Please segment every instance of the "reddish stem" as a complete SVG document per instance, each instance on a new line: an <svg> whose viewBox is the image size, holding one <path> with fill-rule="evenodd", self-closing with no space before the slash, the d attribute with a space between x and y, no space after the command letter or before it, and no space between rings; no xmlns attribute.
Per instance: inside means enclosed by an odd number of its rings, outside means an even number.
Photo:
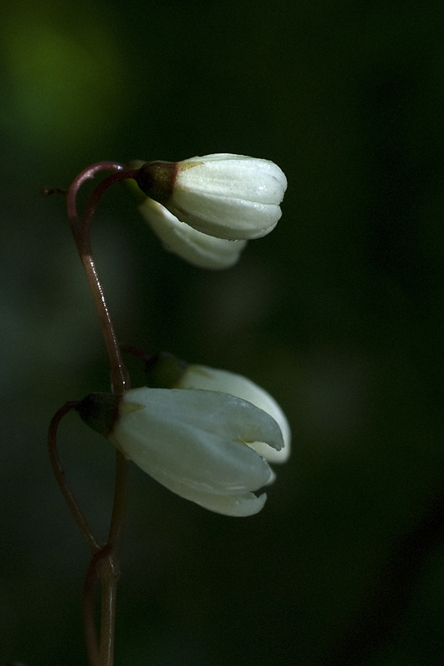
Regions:
<svg viewBox="0 0 444 666"><path fill-rule="evenodd" d="M68 216L74 234L79 231L78 225L79 226L77 213L76 200L79 189L86 180L94 178L95 174L103 170L118 171L124 169L124 166L116 162L108 161L101 161L103 162L96 163L83 170L73 181L67 193L67 208Z"/></svg>
<svg viewBox="0 0 444 666"><path fill-rule="evenodd" d="M136 179L139 169L126 169L117 171L106 178L97 186L89 198L84 210L81 229L82 243L85 243L87 250L88 248L88 242L90 239L90 228L93 216L97 205L104 192L113 184L127 179Z"/></svg>
<svg viewBox="0 0 444 666"><path fill-rule="evenodd" d="M88 568L85 580L83 599L83 608L85 639L89 661L91 666L99 666L99 649L97 635L95 626L94 599L94 587L97 574L97 558L101 556L103 551L101 551L96 555L94 555Z"/></svg>
<svg viewBox="0 0 444 666"><path fill-rule="evenodd" d="M112 389L116 393L121 393L129 388L129 378L122 359L104 290L96 268L92 253L90 233L93 216L98 202L105 191L114 183L133 177L137 174L137 170L124 170L122 166L116 163L102 162L85 169L73 182L68 192L67 201L68 215L76 244L94 299L109 359ZM80 187L85 180L92 178L99 171L113 169L118 170L102 181L93 192L86 205L82 223L79 223L76 207L76 196Z"/></svg>
<svg viewBox="0 0 444 666"><path fill-rule="evenodd" d="M60 408L53 417L50 424L48 435L48 444L50 460L57 482L67 504L72 513L76 523L84 537L93 554L99 552L102 547L93 534L88 522L72 492L67 483L65 473L60 461L57 448L57 434L58 426L61 420L69 411L76 410L80 401L70 401Z"/></svg>
<svg viewBox="0 0 444 666"><path fill-rule="evenodd" d="M98 275L92 253L91 242L91 224L97 204L103 194L112 184L126 179L135 177L137 170L125 170L121 169L102 181L93 192L86 205L81 225L75 215L76 222L72 228L78 251L85 270L94 299L109 359L112 388L114 393L122 393L129 388L129 379L127 371L122 359L110 312L102 284ZM75 194L83 181L91 176L91 168L83 172L74 182L69 191ZM70 199L67 203L68 207L68 214L75 212L75 206ZM106 164L109 169L109 163L100 163ZM96 169L100 165L95 165Z"/></svg>
<svg viewBox="0 0 444 666"><path fill-rule="evenodd" d="M49 433L49 446L50 456L56 478L77 523L93 553L93 557L86 576L84 592L84 618L86 643L91 666L113 666L113 661L117 582L120 576L120 566L119 557L122 543L123 527L127 501L128 465L123 455L117 449L116 454L116 476L113 509L107 543L104 547L96 540L85 517L67 484L57 451L56 441L57 427L62 417L70 410L77 409L79 401L68 403L58 411L51 422ZM95 302L109 359L112 388L113 393L122 393L129 388L129 379L123 362L103 287L98 275L92 253L90 234L92 220L97 204L106 189L116 182L129 178L136 178L137 170L125 170L122 164L114 162L100 162L88 167L75 178L67 193L67 211L73 235ZM84 182L104 170L110 170L115 172L103 180L93 192L88 200L81 223L78 218L76 200L79 189ZM100 647L98 644L94 616L94 581L96 574L100 577L102 588L102 613L100 639Z"/></svg>

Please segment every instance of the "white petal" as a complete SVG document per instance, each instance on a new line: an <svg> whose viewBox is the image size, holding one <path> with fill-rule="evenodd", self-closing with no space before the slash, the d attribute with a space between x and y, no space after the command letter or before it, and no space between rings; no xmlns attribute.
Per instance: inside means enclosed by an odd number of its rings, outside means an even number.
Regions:
<svg viewBox="0 0 444 666"><path fill-rule="evenodd" d="M259 506L250 493L265 485L271 477L271 471L265 460L246 444L262 439L279 448L282 444L280 430L273 418L250 403L228 394L209 391L140 388L126 392L121 405L119 418L113 431L111 438L124 454L154 478L177 494L207 506L210 501L207 496L221 496L238 498L240 505L227 500L211 500L213 504L227 507L225 512L241 511L240 507L244 500L249 500L251 509Z"/></svg>
<svg viewBox="0 0 444 666"><path fill-rule="evenodd" d="M285 462L290 455L291 433L289 425L284 413L273 397L263 389L245 377L231 372L198 365L190 365L178 384L176 388L203 389L229 393L251 403L266 412L275 419L281 429L284 445L280 450L272 449L268 443L259 441L249 445L269 462Z"/></svg>
<svg viewBox="0 0 444 666"><path fill-rule="evenodd" d="M258 203L273 204L277 205L282 202L287 185L286 177L280 168L271 161L227 154L220 154L193 158L180 162L175 188L182 190L192 190L197 193L206 194L210 192L215 195L237 199L242 199Z"/></svg>
<svg viewBox="0 0 444 666"><path fill-rule="evenodd" d="M177 175L172 196L165 205L179 219L202 232L219 238L238 239L251 239L263 236L271 231L277 223L281 216L280 204L283 198L287 185L286 177L280 168L271 161L229 154L215 154L192 158L179 162Z"/></svg>
<svg viewBox="0 0 444 666"><path fill-rule="evenodd" d="M261 237L272 231L282 215L280 207L275 204L268 204L242 199L223 197L208 192L202 196L199 192L175 190L173 196L167 205L169 210L181 220L199 231L222 239L241 240L248 240Z"/></svg>
<svg viewBox="0 0 444 666"><path fill-rule="evenodd" d="M200 492L178 483L172 483L170 489L180 496L196 503L205 508L214 512L233 517L245 517L253 515L259 512L263 507L267 498L265 492L258 496L251 492L247 492L236 494L216 494Z"/></svg>
<svg viewBox="0 0 444 666"><path fill-rule="evenodd" d="M191 227L185 223L180 221L162 205L147 197L138 207L142 215L160 239L165 249L179 256L192 264L201 268L218 270L228 268L237 262L242 251L247 241L236 241L224 240L204 234Z"/></svg>

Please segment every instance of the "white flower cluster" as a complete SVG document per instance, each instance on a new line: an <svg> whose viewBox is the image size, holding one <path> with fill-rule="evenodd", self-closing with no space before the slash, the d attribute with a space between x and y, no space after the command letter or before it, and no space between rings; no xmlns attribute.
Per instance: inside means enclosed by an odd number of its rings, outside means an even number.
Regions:
<svg viewBox="0 0 444 666"><path fill-rule="evenodd" d="M188 366L168 355L163 355L165 365L151 365L156 381L147 380L154 388L143 387L126 391L123 395L92 394L79 403L78 412L88 424L109 438L122 453L155 479L177 494L215 512L232 516L249 516L261 510L266 500L266 494L254 494L275 479L269 463L283 463L290 454L290 429L286 418L276 401L265 391L247 379L235 374L202 366ZM270 161L229 154L217 154L193 158L176 163L166 162L132 163L138 169L136 183L144 195L138 208L167 249L199 267L214 269L227 268L235 263L248 240L264 236L274 228L281 216L280 206L288 182L279 167Z"/></svg>

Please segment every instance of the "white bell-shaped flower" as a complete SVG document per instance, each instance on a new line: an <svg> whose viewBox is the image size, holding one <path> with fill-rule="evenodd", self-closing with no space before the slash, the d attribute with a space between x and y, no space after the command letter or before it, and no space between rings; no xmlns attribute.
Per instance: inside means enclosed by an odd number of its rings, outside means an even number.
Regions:
<svg viewBox="0 0 444 666"><path fill-rule="evenodd" d="M146 195L162 204L180 221L203 233L220 239L237 240L247 240L264 236L275 227L282 214L280 207L287 185L286 177L280 168L271 161L243 156L228 154L213 154L189 159L178 162L150 162L140 168L136 181L139 187Z"/></svg>
<svg viewBox="0 0 444 666"><path fill-rule="evenodd" d="M272 450L279 451L284 445L281 429L276 420L265 411L246 401L231 394L212 390L154 389L144 387L127 391L120 400L117 419L107 436L125 455L156 480L177 494L215 512L232 516L249 516L261 510L266 500L264 493L259 496L253 494L269 482L273 474L266 460L255 450L257 441Z"/></svg>
<svg viewBox="0 0 444 666"><path fill-rule="evenodd" d="M264 493L257 497L254 493L273 481L275 476L268 463L283 462L289 457L291 433L287 420L278 404L267 392L243 376L198 365L190 365L170 354L163 353L146 359L146 377L150 387L132 389L119 396L105 393L89 394L77 407L80 415L86 423L112 441L127 458L132 460L143 470L172 491L213 511L232 516L247 516L259 512L267 499Z"/></svg>

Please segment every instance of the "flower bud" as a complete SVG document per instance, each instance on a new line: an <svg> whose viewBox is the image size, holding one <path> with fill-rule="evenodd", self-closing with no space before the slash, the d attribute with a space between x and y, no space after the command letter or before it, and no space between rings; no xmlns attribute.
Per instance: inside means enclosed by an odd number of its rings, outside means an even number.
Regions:
<svg viewBox="0 0 444 666"><path fill-rule="evenodd" d="M177 163L161 162L147 163L141 167L136 181L140 189L149 197L157 201L167 208L179 221L187 224L198 231L220 239L237 240L246 240L264 236L274 228L281 216L280 204L283 198L287 185L286 177L280 168L271 161L230 154L213 154L200 157L194 157Z"/></svg>

